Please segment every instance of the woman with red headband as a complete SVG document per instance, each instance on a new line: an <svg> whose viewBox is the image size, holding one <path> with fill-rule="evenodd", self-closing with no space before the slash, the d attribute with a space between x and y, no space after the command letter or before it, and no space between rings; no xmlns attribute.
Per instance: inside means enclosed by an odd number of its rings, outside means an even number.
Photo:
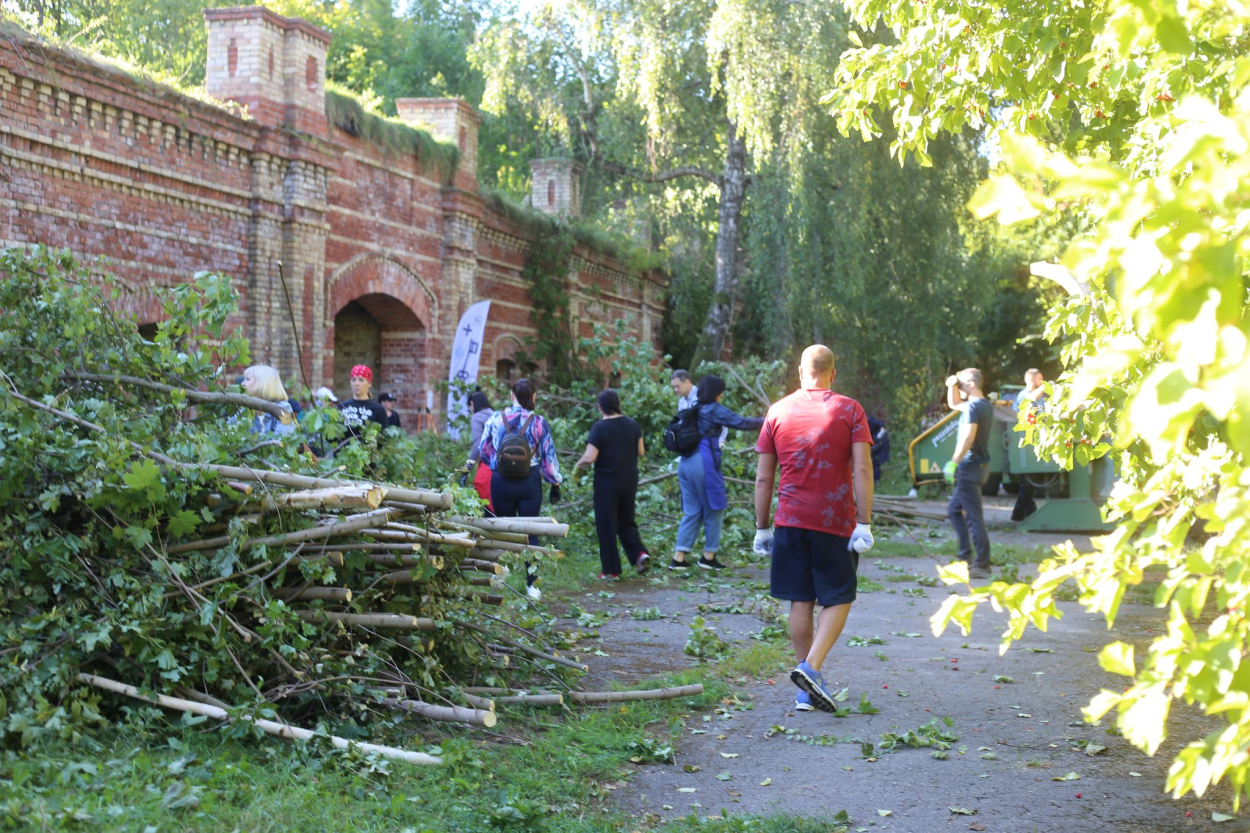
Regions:
<svg viewBox="0 0 1250 833"><path fill-rule="evenodd" d="M356 365L351 369L350 378L352 398L341 402L338 406L350 438L359 439L367 422L374 422L384 429L388 423L387 415L383 406L369 397L373 376L371 369L366 365Z"/></svg>

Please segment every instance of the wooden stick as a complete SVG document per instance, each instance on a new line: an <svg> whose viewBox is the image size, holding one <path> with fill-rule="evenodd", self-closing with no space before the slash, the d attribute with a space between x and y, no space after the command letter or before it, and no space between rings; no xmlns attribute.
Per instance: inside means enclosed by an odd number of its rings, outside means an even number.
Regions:
<svg viewBox="0 0 1250 833"><path fill-rule="evenodd" d="M521 704L536 706L557 706L565 704L563 694L555 694L524 694L496 697L493 702L504 705Z"/></svg>
<svg viewBox="0 0 1250 833"><path fill-rule="evenodd" d="M270 470L206 464L176 463L180 468L212 471L224 477L251 482L257 482L298 489L340 488L356 486L373 487L379 484L374 483L311 477ZM384 502L401 501L447 511L453 507L453 499L450 494L424 490L407 489L385 486L387 490Z"/></svg>
<svg viewBox="0 0 1250 833"><path fill-rule="evenodd" d="M492 532L502 532L563 538L568 536L568 524L555 524L525 521L508 518L468 518L461 516L456 516L448 519L458 524Z"/></svg>
<svg viewBox="0 0 1250 833"><path fill-rule="evenodd" d="M508 647L539 658L545 661L551 662L584 672L589 672L589 667L581 663L553 654L549 654L541 650L504 638L495 638L496 642ZM482 626L466 622L454 622L455 627L489 635L489 631Z"/></svg>
<svg viewBox="0 0 1250 833"><path fill-rule="evenodd" d="M495 709L495 703L492 699L477 697L467 694L463 694L464 698L473 708L477 709L488 710L494 713Z"/></svg>
<svg viewBox="0 0 1250 833"><path fill-rule="evenodd" d="M406 615L385 613L355 614L318 610L299 610L295 612L302 620L317 624L324 624L338 622L349 625L382 628L412 630L436 630L437 626L433 620Z"/></svg>
<svg viewBox="0 0 1250 833"><path fill-rule="evenodd" d="M562 557L563 553L557 549L521 543L506 542L492 539L479 542L473 551L486 550L503 551L515 553L533 553L544 555Z"/></svg>
<svg viewBox="0 0 1250 833"><path fill-rule="evenodd" d="M493 710L489 710L456 706L441 706L414 700L399 700L384 697L382 703L433 720L463 723L491 728L497 724L497 717Z"/></svg>
<svg viewBox="0 0 1250 833"><path fill-rule="evenodd" d="M417 544L383 542L377 543L357 542L359 543L346 543L304 546L303 552L319 553L332 552L377 552L406 553L421 552L421 545Z"/></svg>
<svg viewBox="0 0 1250 833"><path fill-rule="evenodd" d="M491 573L495 575L500 575L505 568L501 565L495 563L466 558L458 565L461 570L472 570L482 572Z"/></svg>
<svg viewBox="0 0 1250 833"><path fill-rule="evenodd" d="M772 403L756 387L749 384L740 376L735 368L731 365L725 365L737 381L749 392L754 396L761 401L766 411L770 408Z"/></svg>
<svg viewBox="0 0 1250 833"><path fill-rule="evenodd" d="M378 509L387 490L383 487L350 486L333 489L321 489L282 493L275 496L265 495L258 505L262 511L272 511L278 509L294 509L298 510L317 509L335 510L346 508L357 508Z"/></svg>
<svg viewBox="0 0 1250 833"><path fill-rule="evenodd" d="M598 703L652 700L662 700L673 699L678 697L698 695L703 693L702 683L684 686L646 690L605 692L588 692L572 691L568 694L574 701L582 703Z"/></svg>
<svg viewBox="0 0 1250 833"><path fill-rule="evenodd" d="M80 682L167 708L221 720L230 719L227 710L216 706L158 694L152 696L142 695L136 687L108 679L79 672L77 678ZM356 748L366 752L374 752L385 757L421 765L442 764L442 758L392 747L349 740L331 735L330 742L338 749ZM241 719L250 721L267 733L290 739L308 740L314 737L313 731L278 722L245 716Z"/></svg>
<svg viewBox="0 0 1250 833"><path fill-rule="evenodd" d="M391 554L370 552L362 554L379 567L407 567L412 568L425 563L440 571L445 568L445 559L441 556L431 556L416 554L395 553Z"/></svg>
<svg viewBox="0 0 1250 833"><path fill-rule="evenodd" d="M471 550L477 543L471 539L439 535L435 533L413 532L395 529L372 529L367 533L370 537L387 542L409 542L418 540Z"/></svg>
<svg viewBox="0 0 1250 833"><path fill-rule="evenodd" d="M271 592L274 597L285 601L304 600L319 600L336 602L344 604L350 603L352 599L352 591L347 588L321 587L282 587L272 589Z"/></svg>
<svg viewBox="0 0 1250 833"><path fill-rule="evenodd" d="M336 535L341 535L384 524L387 519L397 514L402 514L401 510L386 508L350 516L345 520L293 532L250 539L240 545L241 550L258 545L280 545L320 539ZM227 546L230 542L229 535L216 538L184 543L166 549L166 554L175 554L198 550L211 550Z"/></svg>
<svg viewBox="0 0 1250 833"><path fill-rule="evenodd" d="M493 700L485 701L501 704L524 704L545 706L554 705L563 705L564 701L563 695L558 693L529 693L524 690L517 690L493 687L464 687L459 689L468 701L472 702L475 694L487 694L493 696Z"/></svg>
<svg viewBox="0 0 1250 833"><path fill-rule="evenodd" d="M535 547L521 550L505 550L493 548L475 548L469 551L469 556L484 560L497 561L504 557L515 558L519 555L536 560L547 558L559 559L564 557L563 551L546 548Z"/></svg>
<svg viewBox="0 0 1250 833"><path fill-rule="evenodd" d="M225 710L230 708L230 705L212 696L184 686L178 686L174 689L181 697L198 702L214 706Z"/></svg>
<svg viewBox="0 0 1250 833"><path fill-rule="evenodd" d="M426 580L413 576L413 570L398 570L386 573L378 577L373 583L374 585L387 584L393 586L403 584L410 584ZM439 567L441 570L441 560Z"/></svg>
<svg viewBox="0 0 1250 833"><path fill-rule="evenodd" d="M463 588L448 587L433 593L434 596L445 598L456 598L494 605L502 605L504 600L504 596L483 593Z"/></svg>
<svg viewBox="0 0 1250 833"><path fill-rule="evenodd" d="M457 537L457 535L440 535L410 524L403 524L391 522L386 524L386 528L378 531L386 534L386 537L390 537L390 533L398 532L424 539L431 543L445 545L445 547L463 547L468 550L476 547L477 543L474 539Z"/></svg>
<svg viewBox="0 0 1250 833"><path fill-rule="evenodd" d="M430 507L420 504L401 501L390 499L385 499L384 504L398 508L403 509L414 514L418 514L427 511Z"/></svg>
<svg viewBox="0 0 1250 833"><path fill-rule="evenodd" d="M306 562L315 564L325 562L332 566L341 567L344 563L343 555L340 553L331 552L320 555L306 556L294 556L287 560L288 566L297 567Z"/></svg>
<svg viewBox="0 0 1250 833"><path fill-rule="evenodd" d="M62 376L70 379L145 388L166 393L179 392L192 402L232 405L265 412L281 419L284 414L294 416L288 408L283 408L280 403L240 394L217 392L207 392L179 386L177 387L134 376L89 373L78 371L63 371Z"/></svg>

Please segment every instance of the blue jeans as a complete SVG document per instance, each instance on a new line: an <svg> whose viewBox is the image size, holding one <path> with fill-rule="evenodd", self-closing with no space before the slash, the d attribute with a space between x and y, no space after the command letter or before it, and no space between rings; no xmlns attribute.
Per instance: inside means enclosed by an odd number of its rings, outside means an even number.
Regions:
<svg viewBox="0 0 1250 833"><path fill-rule="evenodd" d="M676 549L680 552L693 552L701 526L705 535L704 551L715 553L719 548L719 542L725 510L714 510L710 507L704 480L703 462L700 453L679 460L678 475L682 500L683 517L678 527Z"/></svg>
<svg viewBox="0 0 1250 833"><path fill-rule="evenodd" d="M971 464L965 463L959 465L956 470L954 490L948 505L948 518L954 528L959 544L959 560L969 561L974 548L976 554L974 566L988 570L990 566L990 543L984 519L981 488L988 478L989 463Z"/></svg>

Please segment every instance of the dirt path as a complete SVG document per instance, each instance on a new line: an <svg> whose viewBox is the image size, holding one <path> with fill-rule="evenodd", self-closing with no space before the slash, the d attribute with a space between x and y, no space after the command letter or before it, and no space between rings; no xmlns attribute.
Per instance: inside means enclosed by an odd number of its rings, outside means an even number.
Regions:
<svg viewBox="0 0 1250 833"><path fill-rule="evenodd" d="M1099 668L1095 654L1108 639L1104 624L1074 603L1061 603L1065 616L1045 634L1032 631L1003 657L998 656L998 637L1006 617L981 610L968 638L953 629L936 639L927 622L947 594L942 587L924 587L908 576L935 576L932 560L871 557L861 563L861 577L881 586L859 596L844 634L825 665L826 680L849 691L845 704L854 707L865 694L880 712L845 717L793 711L794 689L783 670L769 679L738 682L740 703L727 703L720 714L690 717L677 743L677 764L640 766L628 789L613 793L628 813L669 818L695 812L832 814L847 809L858 828L882 830L1109 831L1244 830L1240 821L1214 825L1211 811L1229 809L1228 791L1174 801L1163 792L1167 768L1180 743L1170 739L1155 759L1141 754L1121 738L1082 723L1080 709L1098 689L1124 684ZM597 681L629 683L696 663L682 651L701 603L706 620L726 642L743 642L762 628L756 616L722 611L765 595L767 575L760 569L743 569L735 577L696 575L688 579L633 579L610 586L611 600L591 592L575 599L586 610L615 610L596 643L611 656L595 663ZM927 747L880 752L882 733L906 734L939 717L951 717L955 740L942 761ZM1126 604L1115 636L1142 646L1160 621L1158 610ZM1196 715L1173 724L1173 736L1187 740L1215 725ZM630 617L632 609L660 608L666 618L645 622ZM850 648L849 637L876 637L885 643ZM1078 740L1107 747L1093 757L1077 746ZM875 761L865 760L860 740L876 745ZM973 816L953 813L951 807L974 811ZM1077 772L1079 780L1053 780Z"/></svg>

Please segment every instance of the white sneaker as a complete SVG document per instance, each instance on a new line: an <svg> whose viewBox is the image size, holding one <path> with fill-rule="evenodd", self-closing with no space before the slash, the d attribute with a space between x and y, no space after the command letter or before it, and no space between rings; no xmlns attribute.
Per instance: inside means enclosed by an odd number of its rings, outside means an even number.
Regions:
<svg viewBox="0 0 1250 833"><path fill-rule="evenodd" d="M534 601L540 601L542 597L542 591L537 586L531 585L527 587L526 593L529 598Z"/></svg>

